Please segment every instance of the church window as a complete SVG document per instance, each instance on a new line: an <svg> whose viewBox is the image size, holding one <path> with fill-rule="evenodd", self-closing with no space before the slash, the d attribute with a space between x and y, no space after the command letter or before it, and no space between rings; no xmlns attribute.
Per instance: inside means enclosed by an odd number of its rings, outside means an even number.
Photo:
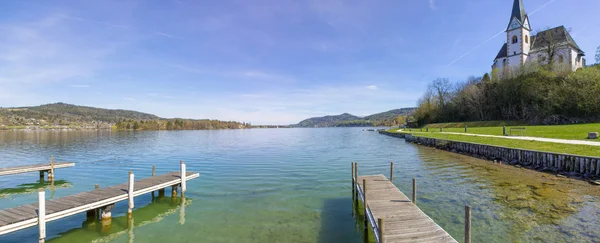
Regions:
<svg viewBox="0 0 600 243"><path fill-rule="evenodd" d="M517 36L513 36L512 38L512 42L513 44L518 42L518 40Z"/></svg>
<svg viewBox="0 0 600 243"><path fill-rule="evenodd" d="M559 63L563 63L564 61L564 59L562 55L559 55Z"/></svg>
<svg viewBox="0 0 600 243"><path fill-rule="evenodd" d="M525 43L528 43L529 38L528 35L525 35Z"/></svg>

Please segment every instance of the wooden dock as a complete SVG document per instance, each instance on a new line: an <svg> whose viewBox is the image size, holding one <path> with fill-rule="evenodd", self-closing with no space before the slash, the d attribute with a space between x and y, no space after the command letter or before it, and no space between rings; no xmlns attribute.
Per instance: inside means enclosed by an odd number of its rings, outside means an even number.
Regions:
<svg viewBox="0 0 600 243"><path fill-rule="evenodd" d="M185 164L181 163L181 172L173 172L161 175L134 181L134 176L130 171L129 178L129 182L114 186L105 188L98 188L94 190L77 194L46 201L44 191L40 189L39 196L39 202L8 209L0 210L0 235L38 225L40 229L40 243L45 239L45 224L47 222L70 216L78 213L87 212L88 217L98 218L101 210L102 220L110 220L111 216L111 212L115 203L129 199L129 213L131 213L134 206L133 202L133 198L149 192L159 191L159 196L164 193L164 188L171 187L172 191L172 195L177 196L177 187L181 185L181 192L182 196L186 189L186 185L185 181L199 177L199 173L186 172Z"/></svg>
<svg viewBox="0 0 600 243"><path fill-rule="evenodd" d="M374 231L374 237L377 243L422 242L458 242L422 211L418 208L416 204L404 194L387 178L383 175L379 175L357 176L357 165L353 165L353 194L354 200L358 203L359 198L364 203L366 200L365 212L365 235L368 234L368 223ZM413 183L413 192L416 192L416 185ZM416 198L416 193L412 196ZM391 177L393 176L391 169Z"/></svg>
<svg viewBox="0 0 600 243"><path fill-rule="evenodd" d="M36 164L32 165L29 165L13 167L4 168L0 168L0 176L7 175L24 173L41 171L39 172L42 172L49 171L53 169L51 165L52 164ZM54 169L72 167L76 165L74 163L66 162L58 162L54 163Z"/></svg>
<svg viewBox="0 0 600 243"><path fill-rule="evenodd" d="M63 168L72 167L76 164L69 162L54 162L54 158L52 156L49 163L45 164L37 164L20 166L4 168L0 168L0 176L24 173L33 172L39 171L40 175L40 180L44 180L44 173L47 173L49 180L53 180L55 175L54 170L59 168Z"/></svg>

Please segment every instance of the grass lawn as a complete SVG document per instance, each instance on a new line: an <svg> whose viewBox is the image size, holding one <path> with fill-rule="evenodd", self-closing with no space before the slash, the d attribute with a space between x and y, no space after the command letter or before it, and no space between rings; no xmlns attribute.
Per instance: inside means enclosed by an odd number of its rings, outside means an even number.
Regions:
<svg viewBox="0 0 600 243"><path fill-rule="evenodd" d="M526 127L526 136L563 139L578 140L587 140L588 132L600 132L600 123L593 123L589 124L556 125L528 126L506 126L506 132L509 133L511 127ZM495 126L491 127L468 127L467 132L477 134L502 135L502 126ZM462 127L450 126L443 128L443 132L457 132L464 133L464 122ZM429 127L429 132L439 132L439 126L436 128ZM516 131L517 136L520 131ZM595 140L600 142L600 138Z"/></svg>
<svg viewBox="0 0 600 243"><path fill-rule="evenodd" d="M427 137L448 140L484 144L521 149L542 151L558 153L580 155L585 156L600 157L600 147L596 146L582 145L564 144L534 141L518 140L512 139L498 138L482 137L448 134L430 132L428 133L414 132L413 135L421 137Z"/></svg>

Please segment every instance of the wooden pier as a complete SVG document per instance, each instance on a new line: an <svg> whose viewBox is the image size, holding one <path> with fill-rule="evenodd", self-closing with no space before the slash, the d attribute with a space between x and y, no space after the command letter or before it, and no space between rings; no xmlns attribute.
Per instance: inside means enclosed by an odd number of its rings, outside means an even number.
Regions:
<svg viewBox="0 0 600 243"><path fill-rule="evenodd" d="M45 226L47 222L70 216L79 213L87 212L87 218L101 218L103 225L107 220L110 224L111 212L117 202L128 200L128 211L130 215L134 206L133 198L150 192L159 191L159 196L164 195L164 188L171 187L172 195L177 196L177 187L181 186L181 195L183 196L186 189L186 181L199 177L199 173L186 172L186 166L181 162L180 172L173 172L165 174L134 181L134 176L130 171L129 182L114 186L105 188L97 188L94 190L47 201L45 199L45 192L40 189L39 196L39 202L31 204L3 210L0 210L0 235L6 234L12 232L34 226L39 226L40 243L46 238Z"/></svg>
<svg viewBox="0 0 600 243"><path fill-rule="evenodd" d="M20 166L4 168L0 168L0 176L32 172L40 171L40 179L44 179L44 173L47 173L49 181L54 179L54 169L72 167L76 165L74 163L66 162L54 162L54 160L51 156L51 162L47 164L37 164Z"/></svg>
<svg viewBox="0 0 600 243"><path fill-rule="evenodd" d="M365 209L364 214L364 228L365 237L369 234L369 225L372 229L376 243L417 242L458 242L422 211L416 206L416 182L413 178L413 188L412 201L404 194L387 178L383 175L378 175L358 176L358 164L353 162L353 199L358 206L359 198L363 203ZM390 171L390 178L393 178L393 168ZM469 241L470 243L470 231L469 234Z"/></svg>

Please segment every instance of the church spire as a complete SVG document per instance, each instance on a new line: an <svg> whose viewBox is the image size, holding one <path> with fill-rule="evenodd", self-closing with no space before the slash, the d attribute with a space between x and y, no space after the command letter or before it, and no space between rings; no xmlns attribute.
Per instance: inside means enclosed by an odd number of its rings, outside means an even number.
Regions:
<svg viewBox="0 0 600 243"><path fill-rule="evenodd" d="M514 0L512 11L512 14L510 20L511 22L513 18L517 18L522 24L525 20L526 14L524 9L522 0Z"/></svg>

